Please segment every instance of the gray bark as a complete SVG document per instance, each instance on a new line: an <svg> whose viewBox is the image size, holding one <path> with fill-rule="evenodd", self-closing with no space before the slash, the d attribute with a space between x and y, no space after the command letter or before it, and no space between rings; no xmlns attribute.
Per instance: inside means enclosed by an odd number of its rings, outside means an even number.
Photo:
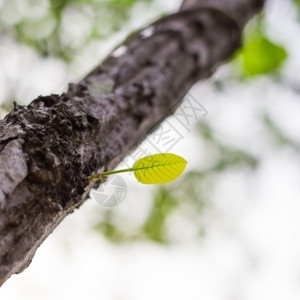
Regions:
<svg viewBox="0 0 300 300"><path fill-rule="evenodd" d="M180 105L180 100L191 86L200 79L208 77L217 66L229 58L240 45L241 31L246 22L262 8L263 1L249 0L185 0L179 13L160 19L126 41L122 47L110 55L103 63L77 84L70 84L68 91L64 94L39 97L27 106L15 106L12 112L0 121L0 283L1 286L10 275L23 271L30 263L37 248L62 220L85 200L94 184L87 181L87 177L100 171L114 168L133 146L142 141L151 130L171 113L170 108Z"/></svg>

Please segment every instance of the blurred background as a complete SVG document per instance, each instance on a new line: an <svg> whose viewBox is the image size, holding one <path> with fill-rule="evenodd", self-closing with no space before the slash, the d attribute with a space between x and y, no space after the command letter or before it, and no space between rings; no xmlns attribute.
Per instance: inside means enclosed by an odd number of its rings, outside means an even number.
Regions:
<svg viewBox="0 0 300 300"><path fill-rule="evenodd" d="M104 299L111 300L160 299L253 300L300 299L300 124L300 0L273 0L268 1L264 12L249 23L244 36L244 46L229 63L219 68L212 77L195 85L189 93L208 113L194 119L189 128L175 126L181 137L171 151L186 158L189 163L185 173L173 183L157 186L145 186L138 183L130 173L122 175L127 187L127 196L121 204L113 208L102 207L94 199L88 199L82 207L66 218L38 250L30 266L22 274L12 276L0 290L0 299L6 300L65 299ZM77 82L94 67L121 41L131 32L166 14L177 11L181 1L171 0L0 0L0 118L9 112L13 101L25 105L38 96L65 92L68 82ZM138 148L154 154L147 141ZM133 161L136 151L125 159Z"/></svg>

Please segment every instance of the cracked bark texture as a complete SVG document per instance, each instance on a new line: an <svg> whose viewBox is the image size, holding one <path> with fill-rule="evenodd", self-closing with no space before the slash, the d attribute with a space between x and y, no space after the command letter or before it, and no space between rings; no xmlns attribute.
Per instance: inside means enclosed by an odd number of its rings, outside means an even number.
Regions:
<svg viewBox="0 0 300 300"><path fill-rule="evenodd" d="M114 168L133 146L144 139L154 126L171 114L170 108L180 105L180 100L191 86L200 79L209 76L218 65L228 59L240 45L241 31L248 20L263 7L263 0L186 0L178 13L164 17L145 28L127 40L98 67L77 84L70 84L67 92L61 95L40 96L27 106L19 106L15 104L14 109L0 123L0 286L12 274L21 272L29 265L37 248L62 220L85 200L94 184L87 181L88 176L100 171Z"/></svg>

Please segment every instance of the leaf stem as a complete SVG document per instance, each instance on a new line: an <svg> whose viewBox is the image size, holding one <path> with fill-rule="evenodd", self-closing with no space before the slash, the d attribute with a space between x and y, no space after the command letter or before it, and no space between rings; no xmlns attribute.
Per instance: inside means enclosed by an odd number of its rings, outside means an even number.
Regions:
<svg viewBox="0 0 300 300"><path fill-rule="evenodd" d="M115 170L103 172L98 175L103 175L105 176L113 174L121 173L126 172L134 171L134 168L129 168L127 169Z"/></svg>
<svg viewBox="0 0 300 300"><path fill-rule="evenodd" d="M116 170L108 171L104 172L93 175L88 177L88 178L90 181L94 181L102 178L103 179L109 175L125 172L135 171L134 170L134 168L130 168L126 169Z"/></svg>

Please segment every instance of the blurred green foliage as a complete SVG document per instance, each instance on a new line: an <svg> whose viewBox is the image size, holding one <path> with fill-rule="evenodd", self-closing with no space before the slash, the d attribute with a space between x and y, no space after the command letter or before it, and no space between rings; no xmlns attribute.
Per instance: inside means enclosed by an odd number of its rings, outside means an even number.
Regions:
<svg viewBox="0 0 300 300"><path fill-rule="evenodd" d="M273 120L269 114L263 114L262 116L262 120L266 128L270 133L270 136L278 147L289 147L295 150L296 150L296 152L300 153L300 145L284 134L277 124L275 120Z"/></svg>
<svg viewBox="0 0 300 300"><path fill-rule="evenodd" d="M258 35L249 40L241 53L244 74L247 76L254 76L268 73L276 71L281 67L282 63L286 60L287 56L287 51L281 46L276 44L269 40L266 36Z"/></svg>
<svg viewBox="0 0 300 300"><path fill-rule="evenodd" d="M296 6L298 10L300 15L300 0L293 0L295 5L296 5Z"/></svg>
<svg viewBox="0 0 300 300"><path fill-rule="evenodd" d="M242 70L241 69L242 76L247 77L251 77L259 75L263 75L278 72L285 61L288 57L288 53L284 46L278 44L274 42L269 38L265 32L264 27L264 20L262 15L261 17L256 19L256 21L251 29L247 33L244 39L244 45L242 49L237 53L237 60Z"/></svg>
<svg viewBox="0 0 300 300"><path fill-rule="evenodd" d="M61 58L67 62L72 61L78 52L90 41L107 37L120 29L128 19L132 7L138 2L151 2L151 0L104 0L106 1L93 0L4 0L0 10L0 35L13 36L16 41L32 46L40 53L45 56L55 56Z"/></svg>

